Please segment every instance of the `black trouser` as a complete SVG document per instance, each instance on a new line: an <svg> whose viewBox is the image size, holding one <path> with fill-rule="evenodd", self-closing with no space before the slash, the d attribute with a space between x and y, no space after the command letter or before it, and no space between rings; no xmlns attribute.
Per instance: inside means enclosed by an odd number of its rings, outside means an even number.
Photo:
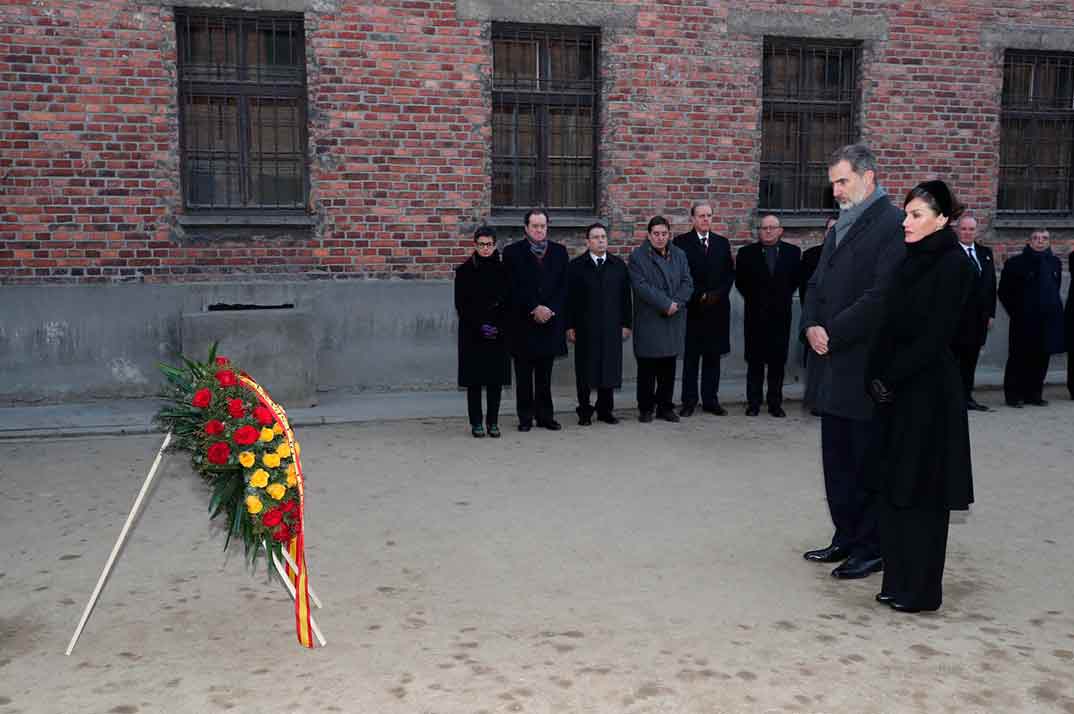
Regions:
<svg viewBox="0 0 1074 714"><path fill-rule="evenodd" d="M864 421L823 414L821 428L823 466L827 499L835 531L831 544L848 549L853 555L865 558L876 558L880 551L875 496L865 488L865 458L868 447L876 432L873 420Z"/></svg>
<svg viewBox="0 0 1074 714"><path fill-rule="evenodd" d="M700 366L701 378L701 385L700 396L703 407L713 407L718 404L718 393L720 378L720 364L721 356L718 350L705 351L691 345L688 338L685 348L683 362L683 378L681 392L681 401L683 406L696 406L698 402L698 374Z"/></svg>
<svg viewBox="0 0 1074 714"><path fill-rule="evenodd" d="M982 346L954 345L952 349L959 363L960 371L964 393L967 401L971 398L974 385L976 368Z"/></svg>
<svg viewBox="0 0 1074 714"><path fill-rule="evenodd" d="M674 408L673 397L676 365L676 356L649 358L637 357L637 399L639 411L646 413L650 413L657 409L662 410Z"/></svg>
<svg viewBox="0 0 1074 714"><path fill-rule="evenodd" d="M1021 347L1010 350L1005 367L1003 388L1006 402L1015 402L1034 401L1041 399L1046 376L1051 355L1039 350L1031 350Z"/></svg>
<svg viewBox="0 0 1074 714"><path fill-rule="evenodd" d="M502 389L502 385L485 385L487 404L487 415L484 422L489 425L498 425L498 420ZM478 426L482 424L482 406L481 399L482 385L467 387L468 416L471 426Z"/></svg>
<svg viewBox="0 0 1074 714"><path fill-rule="evenodd" d="M590 402L591 388L588 383L582 377L578 377L576 381L578 401L578 416L590 416L595 411ZM610 415L614 408L613 388L597 388L597 397L595 410L598 415Z"/></svg>
<svg viewBox="0 0 1074 714"><path fill-rule="evenodd" d="M1074 347L1067 352L1067 379L1066 384L1070 398L1074 401Z"/></svg>
<svg viewBox="0 0 1074 714"><path fill-rule="evenodd" d="M554 361L554 356L531 358L515 356L514 361L516 380L516 408L520 424L531 425L535 418L539 422L547 422L554 419L554 410L551 392L551 374Z"/></svg>
<svg viewBox="0 0 1074 714"><path fill-rule="evenodd" d="M881 591L905 606L924 609L937 609L942 601L942 578L945 560L950 511L895 507L883 500L879 507L884 569Z"/></svg>
<svg viewBox="0 0 1074 714"><path fill-rule="evenodd" d="M748 405L752 407L759 407L763 397L763 389L765 378L765 371L767 366L767 403L770 410L781 406L783 398L782 392L785 370L785 360L767 362L760 360L748 361L747 368L747 384L746 388Z"/></svg>

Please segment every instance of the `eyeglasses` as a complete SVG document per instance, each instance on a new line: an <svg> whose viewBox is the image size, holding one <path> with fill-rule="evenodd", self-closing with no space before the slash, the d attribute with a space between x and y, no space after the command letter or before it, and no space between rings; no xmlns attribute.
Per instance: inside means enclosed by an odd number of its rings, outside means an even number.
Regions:
<svg viewBox="0 0 1074 714"><path fill-rule="evenodd" d="M763 230L768 231L772 231L779 230L781 226L761 226L760 229Z"/></svg>
<svg viewBox="0 0 1074 714"><path fill-rule="evenodd" d="M477 248L491 248L495 246L495 242L487 242L477 241Z"/></svg>

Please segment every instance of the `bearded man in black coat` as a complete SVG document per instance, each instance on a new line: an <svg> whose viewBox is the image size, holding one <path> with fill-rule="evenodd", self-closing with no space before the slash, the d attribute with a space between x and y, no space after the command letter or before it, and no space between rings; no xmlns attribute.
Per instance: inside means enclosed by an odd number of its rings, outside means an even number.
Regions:
<svg viewBox="0 0 1074 714"><path fill-rule="evenodd" d="M830 156L828 173L840 214L834 228L827 234L817 270L810 280L802 318L802 336L811 347L806 402L822 415L821 446L827 499L835 531L830 546L804 553L806 560L829 563L847 559L831 573L836 578L860 578L882 569L875 495L866 488L865 465L867 452L875 437L874 408L864 389L867 357L878 336L877 329L895 268L904 255L903 212L892 204L887 194L876 182L876 157L865 145L857 144L841 148Z"/></svg>
<svg viewBox="0 0 1074 714"><path fill-rule="evenodd" d="M713 213L712 205L706 201L697 201L691 207L692 230L674 237L673 244L686 253L693 285L693 292L687 306L680 416L687 417L693 414L699 399L698 386L698 373L700 368L700 401L704 411L723 416L727 412L719 403L720 360L730 349L730 293L734 280L734 268L729 241L724 237L710 231Z"/></svg>
<svg viewBox="0 0 1074 714"><path fill-rule="evenodd" d="M562 426L555 420L551 391L551 373L555 357L566 354L566 316L568 255L565 246L547 239L549 215L542 209L530 209L524 216L525 238L505 247L502 257L510 278L510 292L508 316L508 345L514 359L516 380L516 404L520 431L529 432L535 419L537 425L552 430L559 430Z"/></svg>
<svg viewBox="0 0 1074 714"><path fill-rule="evenodd" d="M757 416L762 401L766 368L768 389L767 402L769 413L776 417L784 417L782 390L789 343L793 296L799 281L801 252L797 246L781 241L783 230L777 217L771 214L761 217L759 241L739 249L736 262L736 285L744 300L745 311L744 330L745 357L747 364L747 416Z"/></svg>
<svg viewBox="0 0 1074 714"><path fill-rule="evenodd" d="M632 296L627 266L623 260L607 252L607 228L600 222L590 225L586 230L587 251L572 260L568 269L568 295L567 338L574 346L579 425L591 425L594 409L590 402L591 389L597 389L596 414L599 421L615 425L619 420L613 415L614 403L613 391L622 386L623 342L631 334L632 316Z"/></svg>
<svg viewBox="0 0 1074 714"><path fill-rule="evenodd" d="M1051 354L1064 352L1063 308L1060 293L1062 277L1062 264L1049 248L1050 233L1042 228L1033 231L1023 252L1006 260L1000 278L998 297L1010 318L1008 357L1004 373L1004 393L1007 406L1019 408L1026 404L1043 407L1047 404L1042 394Z"/></svg>

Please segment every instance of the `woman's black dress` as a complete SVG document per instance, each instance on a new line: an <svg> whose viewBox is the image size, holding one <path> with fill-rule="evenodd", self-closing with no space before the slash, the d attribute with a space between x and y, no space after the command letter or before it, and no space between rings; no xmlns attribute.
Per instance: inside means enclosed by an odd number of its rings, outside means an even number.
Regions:
<svg viewBox="0 0 1074 714"><path fill-rule="evenodd" d="M976 274L951 229L946 227L907 247L907 254L895 274L879 339L871 354L866 373L867 385L877 379L893 394L893 402L878 406L879 438L870 457L870 487L879 492L881 542L885 561L882 592L909 609L931 610L939 608L950 511L967 509L973 498L968 420L958 363L949 347Z"/></svg>

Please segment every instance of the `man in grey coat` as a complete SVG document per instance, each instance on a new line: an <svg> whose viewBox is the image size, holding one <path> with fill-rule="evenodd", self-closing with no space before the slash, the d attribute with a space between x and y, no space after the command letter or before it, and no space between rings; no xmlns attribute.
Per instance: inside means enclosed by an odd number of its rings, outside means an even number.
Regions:
<svg viewBox="0 0 1074 714"><path fill-rule="evenodd" d="M865 145L855 144L836 150L830 158L828 171L834 197L840 208L839 219L826 236L817 270L809 281L802 318L802 336L814 355L808 362L806 403L822 415L821 449L827 499L835 531L830 546L804 553L806 560L828 563L843 561L831 574L838 578L860 578L883 569L874 499L864 486L865 453L873 436L873 405L866 393L864 374L869 351L874 343L893 273L904 255L903 212L892 204L885 191L876 184L876 157Z"/></svg>
<svg viewBox="0 0 1074 714"><path fill-rule="evenodd" d="M654 414L667 421L676 422L680 419L674 410L673 395L677 357L684 351L687 303L692 295L693 287L687 255L679 248L669 243L671 235L669 222L663 216L655 216L649 222L647 240L631 253L629 265L630 280L634 296L634 328L633 343L637 366L637 396L640 422L652 422Z"/></svg>

